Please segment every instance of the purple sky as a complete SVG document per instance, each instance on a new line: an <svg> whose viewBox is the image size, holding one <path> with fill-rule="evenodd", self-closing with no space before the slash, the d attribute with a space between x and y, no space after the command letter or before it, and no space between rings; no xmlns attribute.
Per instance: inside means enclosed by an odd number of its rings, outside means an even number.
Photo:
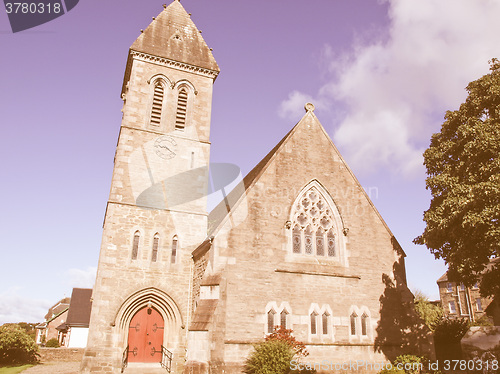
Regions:
<svg viewBox="0 0 500 374"><path fill-rule="evenodd" d="M306 100L315 103L317 115L406 252L408 282L412 290L420 289L433 299L439 297L435 281L446 269L423 247L414 246L410 241L423 230L422 214L429 204L421 153L428 145L431 133L439 131L446 109L456 109L466 96L465 85L488 71L488 59L500 56L500 2L485 0L395 0L387 1L361 0L257 0L251 1L187 0L181 1L210 46L222 71L214 85L211 162L233 162L246 174L301 118ZM0 191L4 199L1 218L0 322L41 321L49 306L71 292L71 287L92 287L98 259L104 213L110 186L114 152L121 120L121 85L129 46L162 9L162 1L82 0L71 12L47 24L12 35L5 11L0 7L0 38L1 42L0 97L2 181Z"/></svg>

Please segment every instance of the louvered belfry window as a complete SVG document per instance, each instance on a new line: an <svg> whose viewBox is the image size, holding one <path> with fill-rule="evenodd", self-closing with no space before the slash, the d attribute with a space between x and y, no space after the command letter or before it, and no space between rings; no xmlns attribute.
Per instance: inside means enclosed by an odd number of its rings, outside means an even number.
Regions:
<svg viewBox="0 0 500 374"><path fill-rule="evenodd" d="M175 128L180 130L185 129L188 98L188 94L186 89L182 87L179 91L178 98Z"/></svg>
<svg viewBox="0 0 500 374"><path fill-rule="evenodd" d="M153 98L150 123L155 126L159 126L161 122L162 111L164 94L164 90L163 85L158 80L155 84Z"/></svg>

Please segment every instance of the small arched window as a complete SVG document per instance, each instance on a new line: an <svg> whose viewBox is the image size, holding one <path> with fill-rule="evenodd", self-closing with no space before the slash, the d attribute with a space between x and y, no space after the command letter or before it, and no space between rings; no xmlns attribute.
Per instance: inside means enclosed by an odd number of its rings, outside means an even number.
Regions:
<svg viewBox="0 0 500 374"><path fill-rule="evenodd" d="M274 331L275 324L274 322L276 311L275 313L274 309L270 309L267 314L267 329L268 333L273 333Z"/></svg>
<svg viewBox="0 0 500 374"><path fill-rule="evenodd" d="M362 313L364 314L361 317L361 332L363 336L367 336L367 327L368 315L367 317L366 313Z"/></svg>
<svg viewBox="0 0 500 374"><path fill-rule="evenodd" d="M350 331L351 335L356 335L356 323L357 317L356 313L353 312L350 317Z"/></svg>
<svg viewBox="0 0 500 374"><path fill-rule="evenodd" d="M329 315L326 311L322 316L322 329L323 335L327 335L328 333L328 329Z"/></svg>
<svg viewBox="0 0 500 374"><path fill-rule="evenodd" d="M134 234L132 249L132 257L131 255L132 260L136 260L138 256L138 252L140 237L140 232L138 231L137 230Z"/></svg>
<svg viewBox="0 0 500 374"><path fill-rule="evenodd" d="M188 96L187 88L183 87L179 89L177 105L176 118L175 129L179 130L183 130L185 128L187 112Z"/></svg>
<svg viewBox="0 0 500 374"><path fill-rule="evenodd" d="M154 236L153 240L152 253L151 261L153 262L157 262L158 252L159 239L159 235L157 232Z"/></svg>
<svg viewBox="0 0 500 374"><path fill-rule="evenodd" d="M311 334L317 334L317 318L318 314L317 313L313 311L310 315L310 322Z"/></svg>
<svg viewBox="0 0 500 374"><path fill-rule="evenodd" d="M158 126L160 125L161 121L164 93L164 89L163 85L159 79L155 82L153 98L150 121L151 125Z"/></svg>
<svg viewBox="0 0 500 374"><path fill-rule="evenodd" d="M176 260L178 248L178 238L176 234L173 238L172 243L171 261L172 264L176 263Z"/></svg>
<svg viewBox="0 0 500 374"><path fill-rule="evenodd" d="M288 312L284 309L283 309L280 314L280 324L281 328L286 329L287 327L287 318Z"/></svg>

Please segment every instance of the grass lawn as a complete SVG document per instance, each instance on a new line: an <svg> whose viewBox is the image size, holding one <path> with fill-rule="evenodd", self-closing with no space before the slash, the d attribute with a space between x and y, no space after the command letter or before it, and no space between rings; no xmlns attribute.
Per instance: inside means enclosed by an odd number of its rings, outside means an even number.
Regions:
<svg viewBox="0 0 500 374"><path fill-rule="evenodd" d="M16 374L21 372L27 369L28 368L34 366L32 365L22 365L24 366L8 367L0 367L0 374Z"/></svg>

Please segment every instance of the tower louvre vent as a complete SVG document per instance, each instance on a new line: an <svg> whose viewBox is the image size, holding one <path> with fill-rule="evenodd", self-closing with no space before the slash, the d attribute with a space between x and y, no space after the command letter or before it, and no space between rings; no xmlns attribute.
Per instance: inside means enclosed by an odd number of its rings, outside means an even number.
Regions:
<svg viewBox="0 0 500 374"><path fill-rule="evenodd" d="M164 94L164 90L162 85L159 81L155 85L153 99L151 114L151 119L150 121L151 125L159 126L161 121L162 109L163 100Z"/></svg>
<svg viewBox="0 0 500 374"><path fill-rule="evenodd" d="M181 129L181 130L185 128L186 118L187 108L188 96L187 91L184 87L179 91L178 98L176 117L176 121L175 128L177 129Z"/></svg>

